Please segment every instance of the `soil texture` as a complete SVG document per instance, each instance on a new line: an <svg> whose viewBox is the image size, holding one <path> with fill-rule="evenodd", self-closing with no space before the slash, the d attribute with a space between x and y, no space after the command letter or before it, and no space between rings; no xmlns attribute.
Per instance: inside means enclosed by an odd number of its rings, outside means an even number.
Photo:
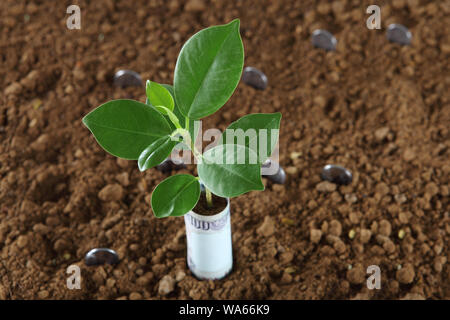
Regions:
<svg viewBox="0 0 450 320"><path fill-rule="evenodd" d="M419 0L367 1L340 0L268 1L145 0L47 1L1 0L0 11L0 299L450 299L449 241L450 237L450 90L450 1ZM226 23L235 18L241 19L241 33L245 48L245 65L260 69L268 76L268 87L261 92L241 82L231 99L220 111L204 120L203 128L223 128L247 113L281 112L280 161L288 177L283 186L263 179L267 189L231 199L234 260L234 271L221 281L197 281L186 267L186 244L183 218L155 219L150 207L151 190L161 181L175 172L196 174L194 165L166 173L153 169L141 173L135 161L119 160L103 151L80 121L90 110L111 99L128 98L145 101L145 88L114 88L112 78L117 69L133 69L145 79L172 84L175 62L183 43L194 33L207 26ZM96 247L112 248L120 255L119 264L87 267L84 263L84 254ZM320 180L321 169L327 164L337 164L349 169L354 177L350 185L339 185ZM403 23L414 35L411 47L388 42L384 33L390 23ZM335 53L311 47L310 37L313 31L320 28L329 30L339 40ZM375 2L381 7L382 30L368 30L366 8ZM69 30L66 26L68 4L78 4L82 10L81 30ZM74 264L81 268L81 290L70 290L66 287L67 267ZM381 290L367 289L367 268L373 264L381 269Z"/></svg>

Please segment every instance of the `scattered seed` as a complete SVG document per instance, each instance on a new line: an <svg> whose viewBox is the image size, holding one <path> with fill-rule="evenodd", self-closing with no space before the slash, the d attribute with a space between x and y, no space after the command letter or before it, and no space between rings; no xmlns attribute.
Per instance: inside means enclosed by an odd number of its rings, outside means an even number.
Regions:
<svg viewBox="0 0 450 320"><path fill-rule="evenodd" d="M401 263L400 265L399 263L396 267L397 270L400 270L402 267Z"/></svg>
<svg viewBox="0 0 450 320"><path fill-rule="evenodd" d="M295 273L296 271L297 270L293 267L288 267L283 271L289 274Z"/></svg>
<svg viewBox="0 0 450 320"><path fill-rule="evenodd" d="M268 80L266 75L261 71L253 67L245 67L243 71L242 77L242 81L246 84L256 89L261 90L265 90L268 84Z"/></svg>
<svg viewBox="0 0 450 320"><path fill-rule="evenodd" d="M295 221L291 219L283 217L281 220L282 223L286 225L291 225L291 226L295 224Z"/></svg>
<svg viewBox="0 0 450 320"><path fill-rule="evenodd" d="M139 87L143 85L142 80L139 74L134 71L130 70L120 70L115 73L114 78L114 85L121 88L132 87L132 86Z"/></svg>
<svg viewBox="0 0 450 320"><path fill-rule="evenodd" d="M98 39L101 43L103 41L105 37L103 33L101 33L98 35Z"/></svg>
<svg viewBox="0 0 450 320"><path fill-rule="evenodd" d="M352 181L352 176L351 172L347 169L343 167L337 165L327 164L322 170L321 175L321 179L329 181L333 183L343 185L347 185L351 183Z"/></svg>
<svg viewBox="0 0 450 320"><path fill-rule="evenodd" d="M64 253L63 257L65 260L69 260L71 257L70 253Z"/></svg>
<svg viewBox="0 0 450 320"><path fill-rule="evenodd" d="M399 239L403 239L404 238L406 234L404 230L402 229L400 229L398 233L398 237Z"/></svg>
<svg viewBox="0 0 450 320"><path fill-rule="evenodd" d="M302 157L302 152L293 152L290 154L290 158L293 160L299 158L301 155Z"/></svg>
<svg viewBox="0 0 450 320"><path fill-rule="evenodd" d="M350 230L348 235L350 239L354 239L356 234L355 230L353 229Z"/></svg>
<svg viewBox="0 0 450 320"><path fill-rule="evenodd" d="M411 44L412 36L411 32L404 26L400 24L390 24L388 27L386 35L388 40L391 42L397 43L403 45L409 45Z"/></svg>
<svg viewBox="0 0 450 320"><path fill-rule="evenodd" d="M88 266L92 266L106 264L104 263L111 264L117 264L119 261L119 256L114 250L106 248L96 248L91 250L86 254L85 259L85 264Z"/></svg>
<svg viewBox="0 0 450 320"><path fill-rule="evenodd" d="M313 31L311 40L314 47L320 48L324 49L328 51L335 51L336 49L337 41L335 37L328 31L326 30L318 29L318 30Z"/></svg>
<svg viewBox="0 0 450 320"><path fill-rule="evenodd" d="M40 109L38 108L42 105L42 101L39 99L37 98L32 101L33 109L35 110Z"/></svg>
<svg viewBox="0 0 450 320"><path fill-rule="evenodd" d="M263 177L265 177L272 181L273 183L280 184L284 184L286 179L286 174L283 168L279 165L278 167L278 171L274 174L270 175L264 175L263 173ZM267 168L271 166L272 162L272 160L270 159L268 159L263 163L262 168Z"/></svg>
<svg viewBox="0 0 450 320"><path fill-rule="evenodd" d="M350 270L354 267L350 264L348 264L347 269Z"/></svg>

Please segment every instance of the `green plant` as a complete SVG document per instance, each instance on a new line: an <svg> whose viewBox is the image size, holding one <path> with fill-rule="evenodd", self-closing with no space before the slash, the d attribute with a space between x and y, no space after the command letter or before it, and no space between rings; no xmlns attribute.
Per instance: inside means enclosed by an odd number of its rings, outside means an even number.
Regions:
<svg viewBox="0 0 450 320"><path fill-rule="evenodd" d="M139 170L143 171L159 164L167 158L175 146L180 143L186 148L191 149L198 163L199 178L186 174L174 175L161 182L153 191L151 203L154 213L157 217L180 216L194 208L200 196L199 177L205 186L208 205L212 205L211 192L222 197L234 197L252 190L264 190L261 178L261 165L270 155L277 141L281 117L281 113L265 114L251 114L243 117L230 125L227 129L245 132L250 129L260 132L265 129L270 133L275 130L265 151L262 146L263 142L258 134L240 140L233 136L231 142L223 136L221 143L202 154L195 147L195 136L193 122L214 113L224 105L231 96L238 84L242 73L244 58L243 44L239 32L239 20L234 20L228 24L210 27L199 32L190 38L181 49L175 68L173 86L147 81L146 87L147 103L130 100L116 100L110 101L96 108L83 118L83 122L93 134L100 145L108 152L117 157L138 161Z"/></svg>

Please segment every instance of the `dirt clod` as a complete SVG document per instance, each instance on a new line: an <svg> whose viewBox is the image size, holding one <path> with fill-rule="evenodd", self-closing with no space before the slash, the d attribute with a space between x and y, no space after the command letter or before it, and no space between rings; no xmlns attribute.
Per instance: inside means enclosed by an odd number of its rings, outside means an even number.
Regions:
<svg viewBox="0 0 450 320"><path fill-rule="evenodd" d="M320 192L332 192L336 190L336 185L332 183L327 181L325 181L318 183L316 186L316 190Z"/></svg>
<svg viewBox="0 0 450 320"><path fill-rule="evenodd" d="M329 230L328 232L332 235L339 237L342 233L342 226L340 222L336 220L332 220L329 225Z"/></svg>
<svg viewBox="0 0 450 320"><path fill-rule="evenodd" d="M315 243L319 243L322 236L322 231L319 229L312 229L310 232L310 238L311 242Z"/></svg>
<svg viewBox="0 0 450 320"><path fill-rule="evenodd" d="M113 184L105 186L99 193L98 196L101 200L106 202L115 201L119 201L123 198L124 194L124 191L122 186L118 184Z"/></svg>
<svg viewBox="0 0 450 320"><path fill-rule="evenodd" d="M365 26L365 8L360 1L268 1L143 1L109 0L81 1L82 30L68 31L64 24L65 1L28 1L0 0L0 70L0 299L130 299L138 295L146 299L399 299L403 298L450 299L448 255L450 242L449 139L450 107L449 74L448 7L443 1L385 1L382 10L383 31L368 30ZM282 112L278 162L287 170L282 186L272 179L263 178L266 189L230 199L234 263L233 272L224 279L211 283L194 279L186 265L186 238L183 218L156 219L150 206L152 190L163 180L176 173L198 174L194 165L172 166L140 172L135 161L114 158L100 147L81 120L92 109L111 99L134 99L145 103L144 87L115 87L112 76L119 69L135 70L145 80L171 84L178 53L184 42L202 28L227 22L239 17L246 64L263 70L270 82L265 90L256 90L241 81L231 98L221 110L203 120L201 129L224 128L246 114ZM347 276L346 264L363 266L378 265L382 268L382 290L368 290L364 283L352 284ZM86 267L83 256L95 247L115 248L121 259L117 264ZM385 29L391 23L404 23L413 34L413 46L400 46L386 40ZM334 52L317 49L310 43L313 30L328 29L339 41ZM347 184L325 179L320 175L326 164L338 164L351 170L352 178ZM82 270L81 290L66 290L67 265L78 264ZM170 287L163 276L169 276L177 283ZM341 224L341 232L336 231L333 219ZM348 238L349 230L355 230L354 240Z"/></svg>
<svg viewBox="0 0 450 320"><path fill-rule="evenodd" d="M366 279L366 274L364 268L359 264L353 266L352 267L350 270L347 270L347 279L350 283L355 284L359 284L363 283Z"/></svg>
<svg viewBox="0 0 450 320"><path fill-rule="evenodd" d="M142 295L140 293L136 292L132 292L129 296L129 299L132 300L140 300L142 299Z"/></svg>
<svg viewBox="0 0 450 320"><path fill-rule="evenodd" d="M389 237L392 231L392 228L390 222L386 220L381 220L379 224L379 226L378 230L379 234L383 235L384 236Z"/></svg>
<svg viewBox="0 0 450 320"><path fill-rule="evenodd" d="M203 0L190 0L186 3L185 8L185 10L188 12L200 12L205 10L206 8L205 4Z"/></svg>
<svg viewBox="0 0 450 320"><path fill-rule="evenodd" d="M409 284L413 282L415 276L415 272L413 266L410 264L404 264L396 273L396 277L399 282L403 284Z"/></svg>
<svg viewBox="0 0 450 320"><path fill-rule="evenodd" d="M159 294L164 296L170 294L174 289L175 285L175 281L170 275L166 275L161 279L159 283L158 292Z"/></svg>
<svg viewBox="0 0 450 320"><path fill-rule="evenodd" d="M266 216L263 222L257 230L257 233L265 237L268 237L274 234L275 230L274 220L269 216Z"/></svg>

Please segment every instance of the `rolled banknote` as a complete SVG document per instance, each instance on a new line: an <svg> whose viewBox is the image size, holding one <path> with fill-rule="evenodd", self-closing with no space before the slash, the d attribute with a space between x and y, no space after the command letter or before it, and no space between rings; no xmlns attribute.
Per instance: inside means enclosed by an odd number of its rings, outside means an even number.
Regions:
<svg viewBox="0 0 450 320"><path fill-rule="evenodd" d="M187 263L190 270L197 278L207 280L212 280L224 278L232 269L233 265L232 246L230 215L230 202L227 198L227 207L221 212L211 216L200 215L191 211L184 216L186 228L187 246Z"/></svg>

